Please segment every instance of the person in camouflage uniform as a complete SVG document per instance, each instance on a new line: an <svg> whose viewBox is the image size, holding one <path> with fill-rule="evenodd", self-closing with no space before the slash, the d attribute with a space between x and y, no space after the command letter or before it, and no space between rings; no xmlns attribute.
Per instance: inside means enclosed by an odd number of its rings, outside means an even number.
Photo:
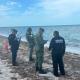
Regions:
<svg viewBox="0 0 80 80"><path fill-rule="evenodd" d="M44 40L43 39L43 35L44 29L40 28L38 33L35 38L35 44L36 56L36 71L39 71L39 73L45 73L43 69L42 71L42 66L44 55L44 44L48 41Z"/></svg>
<svg viewBox="0 0 80 80"><path fill-rule="evenodd" d="M35 43L34 42L34 35L32 34L32 30L30 26L27 30L26 34L26 38L28 42L29 52L29 61L32 61L33 60L32 56Z"/></svg>

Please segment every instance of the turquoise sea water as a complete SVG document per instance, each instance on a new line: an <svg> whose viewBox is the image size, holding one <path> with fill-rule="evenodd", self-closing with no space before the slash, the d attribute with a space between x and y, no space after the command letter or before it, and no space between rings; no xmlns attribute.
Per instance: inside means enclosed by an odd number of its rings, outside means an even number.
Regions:
<svg viewBox="0 0 80 80"><path fill-rule="evenodd" d="M45 27L40 26L45 29L44 35L44 39L48 40L49 43L50 41L53 36L53 31L58 30L59 31L61 36L65 38L66 43L67 47L66 50L70 52L79 53L80 53L80 26L43 26ZM22 36L22 40L27 40L25 38L25 34L28 27L13 27L16 28L18 31L18 36ZM10 29L11 31L12 27L0 27L0 35L3 35L8 36L10 33ZM38 26L33 26L32 29L33 29L33 33L36 34L39 28ZM47 43L46 45L48 45Z"/></svg>

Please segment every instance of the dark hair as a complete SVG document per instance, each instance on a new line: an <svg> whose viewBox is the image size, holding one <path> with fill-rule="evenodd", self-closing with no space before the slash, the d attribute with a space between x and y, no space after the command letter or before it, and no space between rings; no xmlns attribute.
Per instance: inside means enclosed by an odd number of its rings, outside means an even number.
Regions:
<svg viewBox="0 0 80 80"><path fill-rule="evenodd" d="M30 27L26 30L28 31L32 31L32 28Z"/></svg>
<svg viewBox="0 0 80 80"><path fill-rule="evenodd" d="M55 34L59 35L59 32L58 31L54 31L54 35Z"/></svg>
<svg viewBox="0 0 80 80"><path fill-rule="evenodd" d="M43 32L44 32L44 29L42 28L39 29Z"/></svg>
<svg viewBox="0 0 80 80"><path fill-rule="evenodd" d="M11 31L17 33L17 30L15 29L11 29Z"/></svg>

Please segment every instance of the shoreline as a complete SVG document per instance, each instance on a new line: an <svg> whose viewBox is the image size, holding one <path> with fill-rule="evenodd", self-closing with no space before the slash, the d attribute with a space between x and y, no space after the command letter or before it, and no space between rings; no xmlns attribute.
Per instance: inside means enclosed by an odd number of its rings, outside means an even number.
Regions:
<svg viewBox="0 0 80 80"><path fill-rule="evenodd" d="M69 46L66 46L66 53L77 54L80 55L80 51L78 47L77 48L76 47L69 47ZM6 39L7 40L7 36L4 35L0 35L0 41L2 41ZM21 45L24 45L27 46L27 41L23 39L21 40ZM45 48L47 47L48 48L49 47L49 42L47 44L44 45ZM75 49L76 48L76 49Z"/></svg>

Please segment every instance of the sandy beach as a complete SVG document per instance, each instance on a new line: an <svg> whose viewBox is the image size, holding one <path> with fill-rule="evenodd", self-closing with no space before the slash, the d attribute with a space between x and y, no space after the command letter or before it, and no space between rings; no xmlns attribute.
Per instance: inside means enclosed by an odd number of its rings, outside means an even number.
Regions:
<svg viewBox="0 0 80 80"><path fill-rule="evenodd" d="M60 76L59 78L55 77L52 73L52 64L51 55L47 50L47 48L45 48L44 59L43 67L47 72L48 73L43 75L35 72L35 50L34 53L33 57L34 55L34 60L33 62L29 62L28 59L28 50L27 43L25 42L21 42L18 52L17 63L18 61L19 66L13 67L11 63L11 53L9 49L9 53L5 53L4 49L0 46L0 80L4 80L2 79L7 80L80 80L80 55L75 53L66 52L64 59L65 66L66 76ZM4 41L5 40L7 40L7 38L3 36L0 36L0 43Z"/></svg>

